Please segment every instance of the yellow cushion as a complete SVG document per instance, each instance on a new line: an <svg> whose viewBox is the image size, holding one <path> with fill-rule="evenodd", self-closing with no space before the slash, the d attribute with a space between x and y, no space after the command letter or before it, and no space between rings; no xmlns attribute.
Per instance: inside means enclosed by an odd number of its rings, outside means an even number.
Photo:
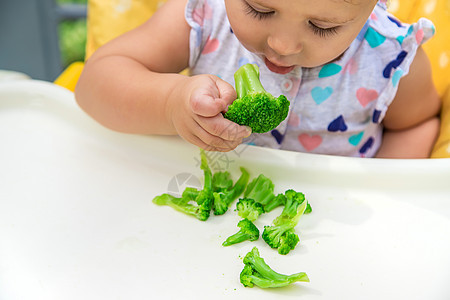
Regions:
<svg viewBox="0 0 450 300"><path fill-rule="evenodd" d="M88 31L86 51L86 60L99 47L115 37L140 25L146 21L166 0L88 0Z"/></svg>
<svg viewBox="0 0 450 300"><path fill-rule="evenodd" d="M422 0L392 0L388 1L388 10L392 13L398 18L404 22L407 22L412 19L410 18L411 16L414 12L417 7L418 3Z"/></svg>
<svg viewBox="0 0 450 300"><path fill-rule="evenodd" d="M102 45L121 34L134 28L145 22L166 0L88 0L87 37L86 53L85 60L89 58L93 53L97 49ZM75 87L84 65L82 62L75 62L65 69L61 74L53 83L74 91Z"/></svg>
<svg viewBox="0 0 450 300"><path fill-rule="evenodd" d="M54 83L60 86L64 87L73 92L75 89L76 84L81 74L84 64L83 62L75 62L71 64L55 79Z"/></svg>

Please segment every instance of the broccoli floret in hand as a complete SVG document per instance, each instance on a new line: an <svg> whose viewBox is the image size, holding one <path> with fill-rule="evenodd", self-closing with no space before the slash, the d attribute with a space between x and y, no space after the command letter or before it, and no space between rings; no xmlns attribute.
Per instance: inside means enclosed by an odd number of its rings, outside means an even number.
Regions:
<svg viewBox="0 0 450 300"><path fill-rule="evenodd" d="M236 210L237 210L240 217L249 219L251 221L255 221L259 216L265 212L264 208L261 204L250 198L240 198L236 205Z"/></svg>
<svg viewBox="0 0 450 300"><path fill-rule="evenodd" d="M234 185L232 181L228 172L219 172L214 174L212 182L213 190L213 209L215 215L223 215L227 211L229 207L244 191L246 187L250 177L249 173L245 168L241 167L241 175Z"/></svg>
<svg viewBox="0 0 450 300"><path fill-rule="evenodd" d="M245 265L244 268L240 274L240 282L246 287L252 287L255 285L261 288L274 288L286 286L295 282L309 282L309 279L306 273L302 272L289 275L280 274L272 269L264 260L260 255L258 250L255 246L251 251L247 253L243 261Z"/></svg>
<svg viewBox="0 0 450 300"><path fill-rule="evenodd" d="M262 236L263 240L272 248L278 249L278 253L284 255L288 254L292 250L293 250L299 241L299 237L295 232L295 226L298 224L299 220L304 213L306 209L307 205L307 201L303 201L296 209L296 215L291 218L278 218L275 220L277 224L275 224L272 226L265 226Z"/></svg>
<svg viewBox="0 0 450 300"><path fill-rule="evenodd" d="M287 117L290 103L283 94L276 98L265 90L260 81L259 76L259 67L255 64L245 64L238 69L234 75L236 91L238 98L229 106L227 111L224 115L224 117L238 124L248 126L252 128L252 132L259 133L269 132L275 128Z"/></svg>
<svg viewBox="0 0 450 300"><path fill-rule="evenodd" d="M259 237L259 232L258 228L249 220L247 219L243 219L239 221L237 225L240 229L238 232L229 237L224 241L222 245L224 246L228 246L248 240L250 241L254 241L258 239Z"/></svg>

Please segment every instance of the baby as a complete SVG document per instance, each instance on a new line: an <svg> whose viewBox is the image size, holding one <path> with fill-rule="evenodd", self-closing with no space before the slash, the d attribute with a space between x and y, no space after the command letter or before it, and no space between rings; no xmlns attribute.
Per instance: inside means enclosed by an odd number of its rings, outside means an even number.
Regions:
<svg viewBox="0 0 450 300"><path fill-rule="evenodd" d="M265 147L324 154L364 157L417 158L428 157L439 130L440 101L432 81L429 60L420 46L435 33L430 21L423 19L412 25L401 23L387 12L384 1L367 0L169 0L144 24L101 47L87 62L75 92L78 103L85 111L102 124L114 130L131 133L171 135L177 134L187 141L204 149L216 151L230 151L243 142ZM222 114L236 98L233 74L244 63L256 63L260 69L260 79L265 89L275 96L283 94L291 101L288 117L273 131L261 134L251 133L250 129L225 119ZM189 67L189 77L179 73Z"/></svg>

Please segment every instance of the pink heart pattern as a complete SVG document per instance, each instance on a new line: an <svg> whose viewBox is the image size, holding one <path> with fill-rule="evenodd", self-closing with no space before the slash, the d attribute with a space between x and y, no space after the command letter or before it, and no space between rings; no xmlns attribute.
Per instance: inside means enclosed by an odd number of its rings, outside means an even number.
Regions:
<svg viewBox="0 0 450 300"><path fill-rule="evenodd" d="M298 139L301 144L307 151L311 151L317 148L322 142L322 137L319 135L310 135L305 133L298 135Z"/></svg>
<svg viewBox="0 0 450 300"><path fill-rule="evenodd" d="M423 29L419 29L416 33L415 37L416 39L417 44L419 44L419 46L422 42L424 37L424 33Z"/></svg>
<svg viewBox="0 0 450 300"><path fill-rule="evenodd" d="M378 97L378 92L375 90L371 89L367 89L363 87L361 88L359 88L356 93L356 96L360 104L364 107L365 107L371 102L377 99Z"/></svg>
<svg viewBox="0 0 450 300"><path fill-rule="evenodd" d="M343 70L344 72L348 72L351 76L352 75L356 74L358 70L358 66L356 61L354 60L356 59L351 58L345 66Z"/></svg>
<svg viewBox="0 0 450 300"><path fill-rule="evenodd" d="M203 26L205 18L206 19L211 19L212 17L213 11L210 5L205 1L204 5L202 7L194 9L192 17L195 22L201 26Z"/></svg>
<svg viewBox="0 0 450 300"><path fill-rule="evenodd" d="M211 53L217 50L219 46L220 43L218 39L213 38L211 40L209 36L208 38L203 49L202 54L206 54Z"/></svg>

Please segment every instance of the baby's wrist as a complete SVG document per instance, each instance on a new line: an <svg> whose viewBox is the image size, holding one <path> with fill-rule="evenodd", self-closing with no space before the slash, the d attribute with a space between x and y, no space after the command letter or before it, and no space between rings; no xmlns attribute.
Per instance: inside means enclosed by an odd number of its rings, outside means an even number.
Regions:
<svg viewBox="0 0 450 300"><path fill-rule="evenodd" d="M165 117L168 122L174 128L175 111L181 107L179 106L183 106L183 102L189 98L190 92L188 87L190 79L188 76L177 74L173 74L174 78L169 79L172 83L171 87L169 87L167 96L165 100Z"/></svg>

